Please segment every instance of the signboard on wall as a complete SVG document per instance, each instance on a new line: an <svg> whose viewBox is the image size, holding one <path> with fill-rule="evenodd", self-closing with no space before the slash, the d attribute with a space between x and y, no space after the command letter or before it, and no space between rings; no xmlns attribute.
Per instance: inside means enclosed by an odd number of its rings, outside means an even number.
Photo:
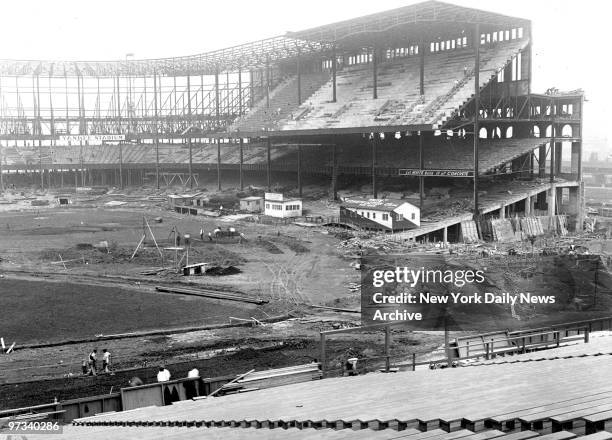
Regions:
<svg viewBox="0 0 612 440"><path fill-rule="evenodd" d="M399 169L399 176L412 176L435 177L473 177L475 173L471 170L455 170L427 169Z"/></svg>
<svg viewBox="0 0 612 440"><path fill-rule="evenodd" d="M121 134L111 134L109 135L61 135L58 139L62 142L74 144L75 143L101 144L106 141L113 142L121 141L125 141L125 135Z"/></svg>

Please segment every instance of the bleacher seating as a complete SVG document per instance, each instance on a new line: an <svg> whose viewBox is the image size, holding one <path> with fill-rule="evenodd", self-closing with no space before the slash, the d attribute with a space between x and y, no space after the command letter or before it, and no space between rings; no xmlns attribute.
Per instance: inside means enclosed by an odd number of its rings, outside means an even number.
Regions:
<svg viewBox="0 0 612 440"><path fill-rule="evenodd" d="M389 430L376 431L372 430L353 431L349 430L338 431L330 429L321 430L289 428L285 430L263 430L234 428L202 427L93 427L69 426L64 428L63 434L46 436L37 434L36 438L47 440L80 440L86 438L90 440L123 439L158 440L179 440L197 438L228 440L283 440L288 439L297 440L310 439L333 440L388 440L392 439L421 440L484 440L492 439L501 440L566 440L577 438L576 434L565 431L552 434L541 435L533 431L520 431L512 433L506 433L496 430L490 430L475 434L471 431L463 429L451 433L441 430L422 432L416 429L409 429L401 431ZM580 437L581 440L612 440L612 432L601 431L593 434Z"/></svg>
<svg viewBox="0 0 612 440"><path fill-rule="evenodd" d="M238 129L242 131L258 131L276 128L276 121L287 119L291 120L297 117L296 111L298 107L297 98L297 75L293 75L284 80L275 88L269 93L269 107L266 98L263 99L244 116L238 119L233 125L233 130ZM319 89L324 84L329 80L330 75L326 72L317 72L300 74L301 94L302 101L308 99L312 93Z"/></svg>
<svg viewBox="0 0 612 440"><path fill-rule="evenodd" d="M432 433L439 428L453 431L462 426L480 434L493 420L503 424L504 429L521 421L525 411L539 416L530 420L530 429L546 435L553 429L551 424L541 424L555 417L575 411L577 404L589 409L577 417L574 435L588 433L596 429L586 423L586 418L612 409L612 385L609 380L609 356L593 356L482 367L429 370L391 374L375 374L295 384L248 393L184 403L168 407L142 408L125 413L115 413L77 420L76 424L95 425L150 425L183 426L198 423L211 426L278 427L332 427L361 429L366 428L420 428ZM585 424L579 427L578 419L584 419Z"/></svg>
<svg viewBox="0 0 612 440"><path fill-rule="evenodd" d="M460 49L427 55L425 59L425 94L420 97L419 90L420 65L418 56L381 63L379 67L377 94L379 99L372 99L372 74L370 65L348 66L337 73L337 102L331 102L332 90L331 80L321 86L299 106L295 105L296 85L294 76L283 82L270 95L270 107L266 108L265 102L260 102L247 116L234 123L234 130L249 131L259 131L263 129L295 130L354 127L363 126L385 126L419 124L431 124L436 128L440 126L456 111L474 95L473 49ZM481 48L480 87L484 87L498 71L504 67L528 43L524 40L514 40Z"/></svg>

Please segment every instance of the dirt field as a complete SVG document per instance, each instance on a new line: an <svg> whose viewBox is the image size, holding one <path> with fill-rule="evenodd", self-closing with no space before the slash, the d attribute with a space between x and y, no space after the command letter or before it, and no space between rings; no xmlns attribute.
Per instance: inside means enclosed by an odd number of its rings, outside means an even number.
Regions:
<svg viewBox="0 0 612 440"><path fill-rule="evenodd" d="M319 228L317 232L292 225L274 226L215 218L183 216L168 210L165 202L147 199L155 191L127 190L120 194L75 197L75 202L68 207L58 207L50 194L36 196L51 201L49 206L30 206L27 199L3 205L0 215L0 291L3 317L0 321L0 335L9 343L16 342L18 350L9 355L0 355L0 406L6 408L105 392L123 385L132 375L151 376L162 361L179 377L194 361L211 376L239 373L252 368L262 369L307 362L317 356L317 332L344 321L346 325L359 325L359 314L342 318L333 313L323 324L308 321L321 313L304 305L341 303L358 309L358 294L347 287L359 281L359 274L338 248L339 239ZM229 317L262 319L289 313L307 317L303 323L284 326L280 323L254 329L241 327L159 336L117 339L96 343L95 336L100 335L229 323ZM237 267L239 273L228 276L184 277L176 272L176 264L182 253L162 248L175 245L171 232L175 227L181 235L191 234L189 263L206 262L216 265ZM262 306L155 292L155 284L196 287L235 292L270 301ZM111 350L118 375L88 379L78 376L82 360L94 346ZM231 226L244 233L249 241L227 240L211 243L205 238L209 230ZM45 348L19 349L27 344L93 339L93 342L71 343ZM144 226L143 217L147 218L156 241L163 253L163 263L149 230ZM350 341L336 347L341 356L354 344ZM129 200L122 207L107 207L106 203L115 200ZM131 257L146 229L144 247ZM366 350L371 342L366 339L360 346ZM203 242L198 235L201 228L205 232ZM109 246L98 247L104 240ZM330 210L323 202L320 208Z"/></svg>

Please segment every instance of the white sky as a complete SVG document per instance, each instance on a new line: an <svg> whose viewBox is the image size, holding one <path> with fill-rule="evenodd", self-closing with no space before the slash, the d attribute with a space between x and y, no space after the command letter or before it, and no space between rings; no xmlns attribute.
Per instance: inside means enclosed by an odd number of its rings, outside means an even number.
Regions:
<svg viewBox="0 0 612 440"><path fill-rule="evenodd" d="M287 31L294 31L412 4L416 0L250 0L213 1L203 0L102 0L98 1L76 0L5 0L0 10L0 59L68 59L93 60L124 59L127 53L134 53L136 59L188 55L283 34ZM612 90L609 86L609 44L612 40L608 32L612 2L604 0L452 0L455 4L532 19L535 62L533 69L532 91L541 92L552 86L565 90L584 88L588 101L585 113L585 137L605 137L612 113L607 108L612 101Z"/></svg>

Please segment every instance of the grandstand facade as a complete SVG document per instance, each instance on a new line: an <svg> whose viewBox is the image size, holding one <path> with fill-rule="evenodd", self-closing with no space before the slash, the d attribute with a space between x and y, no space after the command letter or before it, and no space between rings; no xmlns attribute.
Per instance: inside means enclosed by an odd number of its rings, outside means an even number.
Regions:
<svg viewBox="0 0 612 440"><path fill-rule="evenodd" d="M582 224L582 112L584 99L581 90L565 93L552 89L543 94L531 92L533 54L531 21L429 0L405 7L189 57L105 62L33 61L0 60L0 163L5 186L10 180L48 186L135 185L148 182L163 186L168 173L184 173L187 185L194 185L193 176L215 176L220 190L226 176L238 176L241 189L255 173L265 177L269 188L278 173L292 177L301 196L303 175L317 175L329 184L331 194L337 194L339 180L364 179L376 199L390 182L414 193L424 217L420 228L405 232L404 239L432 235L446 240L461 236L461 222L476 217L567 213L578 230ZM470 201L452 209L427 208L423 201L430 189L440 187L461 188Z"/></svg>

